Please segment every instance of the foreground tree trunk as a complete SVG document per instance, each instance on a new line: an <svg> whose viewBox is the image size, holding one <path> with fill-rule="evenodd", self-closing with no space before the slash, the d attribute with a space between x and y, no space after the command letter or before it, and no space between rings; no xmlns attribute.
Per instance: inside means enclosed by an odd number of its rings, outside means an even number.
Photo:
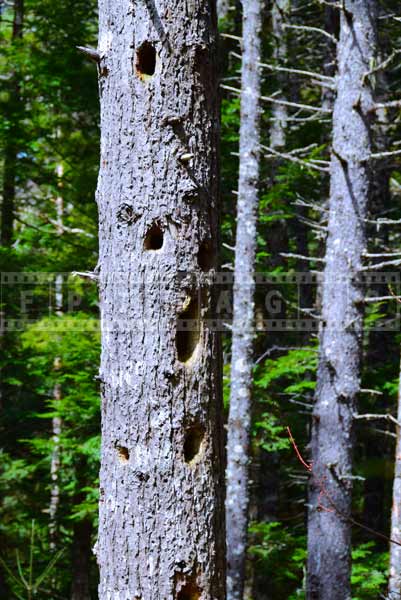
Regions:
<svg viewBox="0 0 401 600"><path fill-rule="evenodd" d="M333 117L333 138L329 224L323 285L322 322L316 400L312 422L312 439L311 443L313 470L310 486L308 533L308 565L307 600L346 600L350 598L350 570L351 528L349 520L351 508L352 482L352 425L360 383L360 364L363 321L363 290L358 281L365 249L365 222L371 190L370 158L371 152L371 119L373 96L370 78L365 76L374 62L376 47L375 22L376 6L374 0L345 0L341 13L340 36L338 47L338 85Z"/></svg>
<svg viewBox="0 0 401 600"><path fill-rule="evenodd" d="M216 23L214 3L207 0L170 2L166 0L133 4L128 0L100 0L99 65L101 104L101 161L97 197L99 211L100 261L100 291L102 318L102 434L99 531L97 552L100 569L99 600L136 600L175 599L223 600L225 593L224 479L222 441L221 370L218 334L207 325L212 303L210 270L216 265L218 230L218 201Z"/></svg>
<svg viewBox="0 0 401 600"><path fill-rule="evenodd" d="M226 510L228 570L227 575L227 600L241 600L243 596L247 539L249 493L248 476L250 457L251 403L254 325L254 278L258 197L260 126L260 75L262 8L262 0L243 0L243 40L240 139L240 163L235 256L233 332L232 347L230 407L229 411L227 453L227 489Z"/></svg>
<svg viewBox="0 0 401 600"><path fill-rule="evenodd" d="M398 424L396 428L397 436L396 443L393 490L393 499L391 515L391 529L390 538L401 543L401 428ZM401 546L390 542L390 567L388 593L389 600L395 600L401 597ZM401 424L401 367L400 372L398 396L397 422Z"/></svg>

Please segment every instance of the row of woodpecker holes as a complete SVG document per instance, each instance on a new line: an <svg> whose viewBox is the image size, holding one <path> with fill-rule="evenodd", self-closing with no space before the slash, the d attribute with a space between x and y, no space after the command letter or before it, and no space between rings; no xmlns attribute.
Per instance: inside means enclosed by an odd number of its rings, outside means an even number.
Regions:
<svg viewBox="0 0 401 600"><path fill-rule="evenodd" d="M147 232L144 241L144 249L148 251L158 251L163 247L164 241L164 234L162 228L158 223L154 223ZM202 271L208 271L212 268L214 260L212 245L210 241L203 241L200 245L198 253L198 264Z"/></svg>
<svg viewBox="0 0 401 600"><path fill-rule="evenodd" d="M136 61L135 65L136 71L141 78L145 79L154 75L156 67L156 52L154 46L148 42L144 42L139 48L136 54ZM205 431L201 425L195 424L189 427L185 436L183 451L185 463L192 463L200 453ZM199 340L199 331L177 331L176 340L177 354L180 362L187 362L192 355ZM163 247L164 237L161 227L154 223L145 236L144 249L156 251ZM211 243L206 241L200 245L198 256L198 265L204 271L210 270L213 265L213 257ZM194 583L188 583L180 590L177 596L177 600L198 600L200 596L200 591ZM189 306L180 316L190 319L198 318L199 313L199 307L196 301L192 300ZM129 462L129 451L127 447L117 445L117 451L120 462L124 464Z"/></svg>
<svg viewBox="0 0 401 600"><path fill-rule="evenodd" d="M183 448L184 459L187 464L193 463L201 451L201 448L205 433L204 427L197 423L193 423L187 430L185 436ZM126 465L129 461L130 455L128 447L116 445L117 454L120 462Z"/></svg>

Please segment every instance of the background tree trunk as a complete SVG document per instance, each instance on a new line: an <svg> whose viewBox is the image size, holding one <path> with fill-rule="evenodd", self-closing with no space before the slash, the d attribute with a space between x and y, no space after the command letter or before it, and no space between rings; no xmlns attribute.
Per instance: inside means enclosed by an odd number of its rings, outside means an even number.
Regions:
<svg viewBox="0 0 401 600"><path fill-rule="evenodd" d="M0 234L2 246L10 247L12 243L15 205L15 197L16 191L15 187L17 154L19 150L15 142L19 125L21 105L20 92L20 87L18 75L13 70L9 84L10 88L10 99L5 109L5 116L9 123L9 128L6 145L4 151L3 195L1 213L1 229ZM24 0L14 0L14 11L12 35L12 44L23 37Z"/></svg>
<svg viewBox="0 0 401 600"><path fill-rule="evenodd" d="M333 138L329 224L323 285L322 322L316 400L312 421L312 454L313 472L310 485L308 536L308 569L307 600L346 600L350 598L350 572L351 528L349 519L351 508L352 482L352 425L360 383L360 363L363 321L363 289L358 280L366 244L365 236L367 209L371 191L370 155L371 151L371 114L373 106L373 95L369 76L365 77L374 61L376 50L375 16L376 8L374 0L346 0L341 11L340 36L338 47L338 86L333 115Z"/></svg>
<svg viewBox="0 0 401 600"><path fill-rule="evenodd" d="M208 326L207 317L213 306L210 272L216 263L218 231L218 164L217 155L218 109L216 50L216 14L209 0L179 2L172 6L170 1L136 3L99 0L100 29L101 161L97 197L99 210L100 262L100 289L102 320L102 433L99 534L97 552L100 569L99 600L172 598L177 599L223 600L225 593L224 495L220 353L218 334Z"/></svg>
<svg viewBox="0 0 401 600"><path fill-rule="evenodd" d="M218 17L219 19L223 19L227 18L229 11L229 4L230 4L229 0L217 0L217 11Z"/></svg>
<svg viewBox="0 0 401 600"><path fill-rule="evenodd" d="M255 283L254 278L258 197L260 129L260 91L261 83L259 63L261 56L262 1L258 0L243 0L243 33L240 139L240 166L238 196L236 243L235 252L234 298L230 406L228 424L227 457L227 487L226 510L228 571L227 576L227 600L239 600L243 597L247 540L248 512L249 497L248 476L250 456L251 403L254 326L254 297Z"/></svg>
<svg viewBox="0 0 401 600"><path fill-rule="evenodd" d="M391 529L390 538L401 543L401 428L398 424L396 428L397 437L396 444L393 489L393 501L391 515ZM401 597L401 546L390 543L390 567L388 591L389 600L395 600ZM400 375L398 397L397 420L401 424L401 367L400 369Z"/></svg>
<svg viewBox="0 0 401 600"><path fill-rule="evenodd" d="M274 63L279 66L283 67L287 65L287 36L285 24L289 17L290 11L290 4L289 0L273 0L271 8L273 53ZM286 141L286 134L288 111L286 106L274 102L272 105L272 117L270 135L270 146L275 149L284 149ZM276 72L277 86L281 93L276 97L279 99L285 99L285 89L287 78L285 74L281 72Z"/></svg>
<svg viewBox="0 0 401 600"><path fill-rule="evenodd" d="M90 600L90 568L91 546L92 524L90 520L80 520L75 523L73 534L72 561L72 575L71 600Z"/></svg>

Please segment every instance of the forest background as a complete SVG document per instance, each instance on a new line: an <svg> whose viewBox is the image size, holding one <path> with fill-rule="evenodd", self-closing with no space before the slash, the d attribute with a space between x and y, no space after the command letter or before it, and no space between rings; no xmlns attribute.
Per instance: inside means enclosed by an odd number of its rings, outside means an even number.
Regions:
<svg viewBox="0 0 401 600"><path fill-rule="evenodd" d="M99 159L99 115L96 66L77 50L77 46L97 47L97 7L91 0L17 0L0 4L0 97L1 281L0 488L0 597L27 599L31 597L80 600L97 597L98 572L92 549L96 541L100 428L98 367L100 348L96 281L84 273L93 273L97 263L97 211L94 199ZM304 598L306 550L305 504L308 474L298 461L287 434L287 426L306 456L317 363L317 324L308 311L320 301L312 275L321 267L325 236L324 222L329 183L327 173L330 145L332 91L318 78L299 72L333 75L335 19L323 2L266 3L263 28L262 143L258 230L257 271L277 277L278 286L256 289L256 316L284 319L307 325L266 332L261 325L255 340L254 368L250 529L247 576L248 598L278 600ZM232 273L235 238L240 113L241 3L220 7L222 270ZM389 295L388 284L377 284L367 305L363 351L364 368L359 413L396 416L399 372L399 306L392 300L373 301ZM396 428L390 418L357 421L353 517L366 527L389 536ZM396 252L400 246L399 230L401 178L396 154L380 162L369 227L369 252ZM353 599L366 600L383 597L388 575L388 541L361 527L353 528ZM399 53L401 30L396 1L388 0L380 8L380 41L383 57L389 58L384 80L379 80L383 98L396 99L400 81ZM383 149L392 148L399 135L399 111L386 110L386 128L381 141ZM230 333L224 333L225 410L228 406L230 378ZM222 318L229 318L231 288L221 302ZM324 107L305 113L301 105ZM308 285L295 276L300 273L309 276ZM397 274L391 291L399 294ZM394 264L383 270L394 274Z"/></svg>

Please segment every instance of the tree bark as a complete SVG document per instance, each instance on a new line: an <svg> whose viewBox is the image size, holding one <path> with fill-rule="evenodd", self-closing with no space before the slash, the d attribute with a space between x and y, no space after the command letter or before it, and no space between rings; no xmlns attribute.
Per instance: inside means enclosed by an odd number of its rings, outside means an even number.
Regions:
<svg viewBox="0 0 401 600"><path fill-rule="evenodd" d="M285 28L285 24L289 16L290 8L290 4L289 0L273 0L272 5L272 15L273 57L276 65L282 67L287 65L287 36ZM270 134L270 146L275 149L284 149L286 141L286 132L288 113L287 106L276 103L272 103L272 118ZM283 73L278 72L276 76L278 88L282 90L285 87L287 78ZM285 94L281 93L276 98L285 100Z"/></svg>
<svg viewBox="0 0 401 600"><path fill-rule="evenodd" d="M207 317L214 305L211 283L218 247L218 109L216 43L217 29L214 3L207 0L181 0L172 6L169 0L133 4L128 0L99 0L99 66L101 105L101 161L97 197L99 211L100 277L99 283L102 318L102 433L99 532L96 552L100 569L99 600L136 600L175 599L224 600L225 590L224 488L220 342Z"/></svg>
<svg viewBox="0 0 401 600"><path fill-rule="evenodd" d="M371 151L371 121L373 94L370 79L363 76L371 69L376 51L376 4L374 0L345 0L340 19L340 37L337 50L338 68L337 96L335 101L333 119L333 140L328 235L322 293L322 322L316 400L312 421L312 435L311 446L313 467L309 492L307 600L346 600L350 598L350 567L351 533L350 520L352 485L352 452L353 448L352 425L360 383L360 365L363 324L363 290L359 280L365 246L365 222L371 191L370 155Z"/></svg>
<svg viewBox="0 0 401 600"><path fill-rule="evenodd" d="M391 529L390 538L401 543L401 427L397 426L396 430L397 434L396 445L394 473L393 490L393 499L391 517ZM395 600L401 597L401 546L390 542L390 567L388 591L388 596L390 600ZM400 374L398 396L397 421L401 424L401 366L400 368Z"/></svg>
<svg viewBox="0 0 401 600"><path fill-rule="evenodd" d="M259 65L261 58L262 0L243 0L243 34L240 137L240 157L234 278L234 301L230 400L227 448L227 488L226 511L228 568L227 573L227 600L239 600L243 597L247 540L249 492L248 485L248 473L250 456L251 403L254 325L254 293L255 287L254 274L256 249L259 166L260 124L260 96L261 80Z"/></svg>
<svg viewBox="0 0 401 600"><path fill-rule="evenodd" d="M90 589L90 568L91 546L92 523L88 520L80 520L75 523L73 533L72 562L72 575L71 600L91 600Z"/></svg>

